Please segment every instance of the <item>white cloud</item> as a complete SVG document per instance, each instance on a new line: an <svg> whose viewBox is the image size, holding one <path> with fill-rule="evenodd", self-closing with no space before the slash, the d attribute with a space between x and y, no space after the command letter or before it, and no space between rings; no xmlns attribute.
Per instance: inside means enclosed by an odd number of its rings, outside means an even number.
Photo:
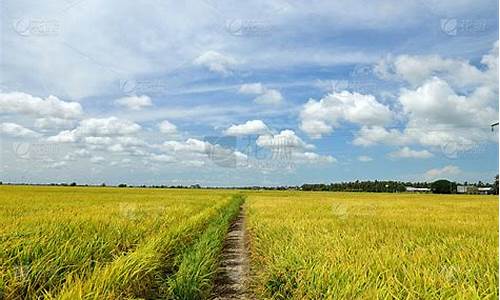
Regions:
<svg viewBox="0 0 500 300"><path fill-rule="evenodd" d="M95 164L99 164L104 162L105 161L107 160L104 157L100 156L94 156L90 158L90 161Z"/></svg>
<svg viewBox="0 0 500 300"><path fill-rule="evenodd" d="M167 141L160 145L159 148L168 153L176 153L176 152L180 153L184 152L185 153L206 153L210 143L192 138L188 138L185 142L173 141Z"/></svg>
<svg viewBox="0 0 500 300"><path fill-rule="evenodd" d="M389 157L394 158L411 158L424 159L429 158L433 156L433 154L427 150L423 150L417 151L419 150L414 150L408 147L404 147L396 151L389 153Z"/></svg>
<svg viewBox="0 0 500 300"><path fill-rule="evenodd" d="M226 135L233 136L256 135L262 135L270 132L269 128L267 126L263 121L259 120L250 120L243 124L237 125L233 125L224 131L225 136Z"/></svg>
<svg viewBox="0 0 500 300"><path fill-rule="evenodd" d="M60 162L55 162L49 165L48 168L57 169L59 169L68 165L69 164L65 161L58 161Z"/></svg>
<svg viewBox="0 0 500 300"><path fill-rule="evenodd" d="M447 165L447 166L440 168L431 169L427 171L424 175L426 179L452 178L462 172L460 168L456 166L452 165Z"/></svg>
<svg viewBox="0 0 500 300"><path fill-rule="evenodd" d="M49 130L58 129L69 128L74 127L75 123L75 120L70 120L61 118L51 117L47 117L43 118L38 118L35 120L34 127L40 130Z"/></svg>
<svg viewBox="0 0 500 300"><path fill-rule="evenodd" d="M363 162L369 162L374 160L372 158L368 156L362 155L363 156L358 156L358 161Z"/></svg>
<svg viewBox="0 0 500 300"><path fill-rule="evenodd" d="M177 129L176 125L173 124L167 120L165 120L158 124L158 127L160 131L161 132L168 135L173 135L177 133Z"/></svg>
<svg viewBox="0 0 500 300"><path fill-rule="evenodd" d="M335 92L327 95L319 101L311 99L304 105L300 115L301 124L299 128L313 138L320 138L321 136L332 132L334 128L340 126L340 122L345 121L358 124L365 126L381 126L391 121L392 117L392 113L388 107L378 102L374 96L348 92L347 90L342 92Z"/></svg>
<svg viewBox="0 0 500 300"><path fill-rule="evenodd" d="M10 136L15 137L36 137L40 135L34 131L17 124L8 122L4 123L0 123L0 133Z"/></svg>
<svg viewBox="0 0 500 300"><path fill-rule="evenodd" d="M406 88L401 90L398 100L401 110L398 118L407 122L400 130L388 129L381 126L362 127L354 140L354 144L367 146L379 143L394 145L409 145L414 144L435 149L440 147L446 155L452 155L458 151L464 151L472 149L484 143L496 141L496 137L488 129L488 125L498 120L498 41L491 52L483 56L481 61L484 66L480 69L463 60L445 59L438 57L413 57L405 56L395 59L393 73L407 81L412 86L419 85L415 88Z"/></svg>
<svg viewBox="0 0 500 300"><path fill-rule="evenodd" d="M322 155L312 152L292 152L291 156L292 160L292 162L297 163L336 163L337 159L329 155Z"/></svg>
<svg viewBox="0 0 500 300"><path fill-rule="evenodd" d="M374 145L378 143L382 143L390 145L398 145L405 144L407 141L406 137L399 132L398 130L394 129L387 130L387 129L381 126L370 126L372 127L363 126L358 132L353 142L354 145L369 146Z"/></svg>
<svg viewBox="0 0 500 300"><path fill-rule="evenodd" d="M493 83L491 80L492 75L496 74L498 69L498 41L492 50L489 54L484 56L481 62L488 67L486 72L473 65L468 60L458 59L443 58L437 55L418 56L404 55L397 56L396 58L389 57L375 65L375 71L381 78L388 79L393 79L398 78L408 82L411 86L416 87L423 84L431 77L439 77L446 81L454 88L468 88L480 86L487 82Z"/></svg>
<svg viewBox="0 0 500 300"><path fill-rule="evenodd" d="M146 107L152 106L153 104L149 96L145 95L138 96L135 95L131 96L125 97L115 100L115 104L120 106L125 107L131 110L141 110Z"/></svg>
<svg viewBox="0 0 500 300"><path fill-rule="evenodd" d="M44 99L20 92L0 93L0 113L14 113L28 115L44 116L67 119L76 118L80 117L82 114L82 108L80 104L76 102L65 102L54 96L49 96Z"/></svg>
<svg viewBox="0 0 500 300"><path fill-rule="evenodd" d="M269 105L276 105L282 102L284 98L283 97L279 90L275 89L271 89L267 88L260 83L252 83L248 84L242 84L239 90L239 93L257 95L257 96L253 101L258 104Z"/></svg>
<svg viewBox="0 0 500 300"><path fill-rule="evenodd" d="M148 144L143 140L142 139L132 136L118 136L120 137L116 137L116 141L125 146L145 146Z"/></svg>
<svg viewBox="0 0 500 300"><path fill-rule="evenodd" d="M283 101L283 97L279 90L273 89L267 89L265 92L254 99L255 103L260 104L271 105L275 105L280 103Z"/></svg>
<svg viewBox="0 0 500 300"><path fill-rule="evenodd" d="M246 94L260 94L264 93L266 89L265 88L261 83L252 83L248 84L242 84L239 90L239 93Z"/></svg>
<svg viewBox="0 0 500 300"><path fill-rule="evenodd" d="M89 136L87 137L83 137L83 141L87 144L94 145L109 145L113 143L113 139L111 137L93 136Z"/></svg>
<svg viewBox="0 0 500 300"><path fill-rule="evenodd" d="M149 158L151 161L160 162L175 162L175 159L171 156L163 154L151 154Z"/></svg>
<svg viewBox="0 0 500 300"><path fill-rule="evenodd" d="M203 66L209 69L210 71L226 75L231 73L232 68L238 64L237 60L232 57L225 55L215 51L207 51L195 59L194 62L195 65Z"/></svg>
<svg viewBox="0 0 500 300"><path fill-rule="evenodd" d="M91 152L89 150L85 149L78 149L77 151L71 152L64 156L63 160L68 161L72 161L77 159L78 158L90 157L91 156Z"/></svg>
<svg viewBox="0 0 500 300"><path fill-rule="evenodd" d="M80 140L84 140L88 142L98 141L100 145L105 140L109 141L109 137L125 136L137 133L141 128L141 126L133 122L115 117L110 117L108 118L91 118L80 121L78 127L72 130L65 130L54 136L49 137L47 141L58 142L74 142Z"/></svg>
<svg viewBox="0 0 500 300"><path fill-rule="evenodd" d="M329 155L321 155L310 151L316 148L314 145L306 143L291 130L284 130L277 134L267 134L259 136L256 141L257 146L267 149L271 151L271 158L279 161L283 163L332 163L337 162L335 158Z"/></svg>
<svg viewBox="0 0 500 300"><path fill-rule="evenodd" d="M114 144L114 145L107 147L108 151L113 152L123 152L125 151L125 147L124 149L123 145L119 144Z"/></svg>
<svg viewBox="0 0 500 300"><path fill-rule="evenodd" d="M315 149L314 145L309 144L305 143L302 139L297 136L294 131L290 130L283 130L278 134L274 135L268 134L259 136L256 141L257 145L264 148L271 149L281 150L285 151L289 149L299 150L310 149Z"/></svg>

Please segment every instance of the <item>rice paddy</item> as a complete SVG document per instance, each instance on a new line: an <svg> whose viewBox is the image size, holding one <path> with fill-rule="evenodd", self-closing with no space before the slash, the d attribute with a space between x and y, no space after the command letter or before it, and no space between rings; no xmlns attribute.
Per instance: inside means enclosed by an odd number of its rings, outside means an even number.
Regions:
<svg viewBox="0 0 500 300"><path fill-rule="evenodd" d="M269 192L219 190L0 186L0 299L213 299L215 271L221 262L221 255L224 239L232 222L240 212L240 206L245 205L246 237L249 255L248 293L257 299L498 299L498 198L494 196L479 196L312 192L284 191Z"/></svg>
<svg viewBox="0 0 500 300"><path fill-rule="evenodd" d="M104 188L7 187L1 187L0 202L0 299L54 298L63 299L106 299L175 297L176 290L168 281L178 268L184 276L189 276L192 271L183 266L180 258L196 251L206 239L220 240L220 235L227 227L231 217L238 211L242 199L233 193L216 191L210 192L174 190L165 191ZM213 257L219 244L215 243L205 247L210 249ZM207 272L216 267L215 258L205 264L215 263L213 266L204 266ZM175 284L182 284L182 276L176 276ZM207 288L201 279L199 289ZM196 275L209 277L210 272Z"/></svg>
<svg viewBox="0 0 500 300"><path fill-rule="evenodd" d="M247 202L248 210L247 221L251 244L252 287L257 299L498 299L498 198L494 196L482 196L342 193L267 192L263 193L249 193Z"/></svg>

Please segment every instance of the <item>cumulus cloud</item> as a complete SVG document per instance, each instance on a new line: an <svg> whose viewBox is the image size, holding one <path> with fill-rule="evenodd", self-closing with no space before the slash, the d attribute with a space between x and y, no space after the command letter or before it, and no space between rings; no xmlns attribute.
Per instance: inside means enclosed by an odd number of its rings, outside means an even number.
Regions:
<svg viewBox="0 0 500 300"><path fill-rule="evenodd" d="M115 117L111 117L107 118L91 118L82 120L76 128L72 130L65 130L54 136L49 137L47 141L58 142L75 142L83 139L85 142L94 143L96 142L100 144L109 143L111 137L120 136L125 136L137 133L141 128L141 126L133 122Z"/></svg>
<svg viewBox="0 0 500 300"><path fill-rule="evenodd" d="M254 98L254 102L258 104L269 105L275 105L281 103L284 99L280 91L276 89L271 89L267 88L260 83L252 83L248 84L244 84L239 88L239 93L244 94L258 95Z"/></svg>
<svg viewBox="0 0 500 300"><path fill-rule="evenodd" d="M221 74L226 75L231 73L232 68L238 64L237 60L232 57L225 55L215 51L207 51L195 59L194 62L195 65L202 66L208 68L210 71Z"/></svg>
<svg viewBox="0 0 500 300"><path fill-rule="evenodd" d="M313 144L308 144L295 134L294 130L284 130L277 134L268 134L259 136L256 141L257 146L258 146L271 151L273 159L284 160L289 160L290 163L319 163L321 162L330 163L337 162L335 158L328 155L324 156L311 151L316 148Z"/></svg>
<svg viewBox="0 0 500 300"><path fill-rule="evenodd" d="M319 101L311 99L304 105L300 114L300 129L308 134L311 138L320 138L322 135L330 133L344 121L365 126L381 126L391 121L392 117L392 113L388 107L378 102L374 96L356 93L352 93L348 91L330 93Z"/></svg>
<svg viewBox="0 0 500 300"><path fill-rule="evenodd" d="M37 118L34 123L34 127L40 130L47 130L62 129L74 127L74 126L76 122L75 120L67 119L52 117L46 117L44 118Z"/></svg>
<svg viewBox="0 0 500 300"><path fill-rule="evenodd" d="M237 125L233 125L224 131L225 136L226 135L233 136L256 135L260 135L269 133L270 131L266 124L263 121L259 120L250 120L243 124Z"/></svg>
<svg viewBox="0 0 500 300"><path fill-rule="evenodd" d="M286 149L315 149L314 145L308 144L304 142L301 138L297 136L293 130L284 130L277 134L273 135L269 134L259 136L256 142L257 145L264 148L273 149L277 149L281 148Z"/></svg>
<svg viewBox="0 0 500 300"><path fill-rule="evenodd" d="M427 150L414 150L408 147L404 147L396 151L389 153L389 157L394 158L409 158L424 159L429 158L433 156L433 154Z"/></svg>
<svg viewBox="0 0 500 300"><path fill-rule="evenodd" d="M382 143L390 145L401 145L407 143L408 139L396 129L387 129L381 126L363 126L357 133L355 138L352 144L364 146L369 146L374 145L378 143Z"/></svg>
<svg viewBox="0 0 500 300"><path fill-rule="evenodd" d="M399 129L387 129L382 126L366 126L361 128L353 142L358 145L368 146L379 143L395 145L407 145L414 144L434 148L440 148L447 152L465 151L474 148L483 143L495 141L496 137L488 130L488 125L498 120L498 41L492 51L482 57L481 62L483 66L479 68L466 61L453 59L446 59L435 56L431 57L405 56L394 59L391 73L409 83L410 87L402 89L398 98L398 105L401 109L399 118L407 122Z"/></svg>
<svg viewBox="0 0 500 300"><path fill-rule="evenodd" d="M247 159L246 155L234 149L223 146L216 143L211 143L207 141L202 141L194 138L190 138L184 141L165 141L164 143L154 146L163 154L173 158L174 161L182 165L191 167L195 166L212 165L223 167L234 167L241 165L242 161Z"/></svg>
<svg viewBox="0 0 500 300"><path fill-rule="evenodd" d="M434 179L445 178L452 178L462 172L460 168L456 166L452 165L448 165L441 168L436 168L428 170L424 175L426 179L430 180Z"/></svg>
<svg viewBox="0 0 500 300"><path fill-rule="evenodd" d="M160 132L169 135L173 135L177 133L177 129L176 125L173 124L167 120L164 120L158 124L158 129L159 127Z"/></svg>
<svg viewBox="0 0 500 300"><path fill-rule="evenodd" d="M40 135L34 131L17 124L8 122L4 123L0 123L0 133L3 134L13 137L36 137Z"/></svg>
<svg viewBox="0 0 500 300"><path fill-rule="evenodd" d="M49 96L44 99L20 92L0 93L0 113L13 113L27 115L43 116L68 119L81 117L83 111L81 105L76 102L69 102L63 101L54 96Z"/></svg>
<svg viewBox="0 0 500 300"><path fill-rule="evenodd" d="M414 87L420 86L432 77L438 77L446 81L452 88L471 88L481 86L485 84L497 84L494 80L498 73L498 40L494 45L492 50L482 58L481 63L486 67L486 71L473 65L468 60L458 59L444 58L438 55L428 55L422 56L402 55L395 57L388 57L377 64L374 69L376 74L385 79L400 79L407 82Z"/></svg>
<svg viewBox="0 0 500 300"><path fill-rule="evenodd" d="M115 100L115 104L119 106L121 106L131 110L137 110L135 111L141 110L146 107L152 106L153 104L149 96L145 95L138 96L135 95L131 96L125 97Z"/></svg>

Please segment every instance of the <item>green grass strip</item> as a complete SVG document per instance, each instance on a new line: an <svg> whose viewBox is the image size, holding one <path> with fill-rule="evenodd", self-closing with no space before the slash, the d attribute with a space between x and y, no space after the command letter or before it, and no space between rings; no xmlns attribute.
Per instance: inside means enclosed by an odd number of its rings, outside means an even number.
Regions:
<svg viewBox="0 0 500 300"><path fill-rule="evenodd" d="M221 217L214 220L195 244L185 252L178 270L168 281L167 296L168 299L206 299L210 296L213 286L213 282L219 262L220 255L225 237L232 221L238 216L241 204L244 202L244 196L240 195L233 196L234 201L230 205Z"/></svg>

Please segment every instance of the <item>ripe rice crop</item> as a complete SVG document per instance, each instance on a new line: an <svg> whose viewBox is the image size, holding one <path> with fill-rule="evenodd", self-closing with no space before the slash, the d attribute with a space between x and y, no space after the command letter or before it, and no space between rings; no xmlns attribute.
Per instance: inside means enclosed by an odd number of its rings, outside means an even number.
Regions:
<svg viewBox="0 0 500 300"><path fill-rule="evenodd" d="M251 192L246 203L248 214L247 218L251 253L252 287L257 299L478 299L498 299L498 198L491 196L482 196L389 194L300 192Z"/></svg>
<svg viewBox="0 0 500 300"><path fill-rule="evenodd" d="M240 203L241 199L232 197L230 192L219 191L171 190L126 189L106 188L15 187L2 186L0 190L0 299L51 298L71 299L82 298L107 299L131 297L151 297L160 292L159 288L171 273L176 272L171 267L173 261L203 233L206 226L223 215L233 216L235 203Z"/></svg>

